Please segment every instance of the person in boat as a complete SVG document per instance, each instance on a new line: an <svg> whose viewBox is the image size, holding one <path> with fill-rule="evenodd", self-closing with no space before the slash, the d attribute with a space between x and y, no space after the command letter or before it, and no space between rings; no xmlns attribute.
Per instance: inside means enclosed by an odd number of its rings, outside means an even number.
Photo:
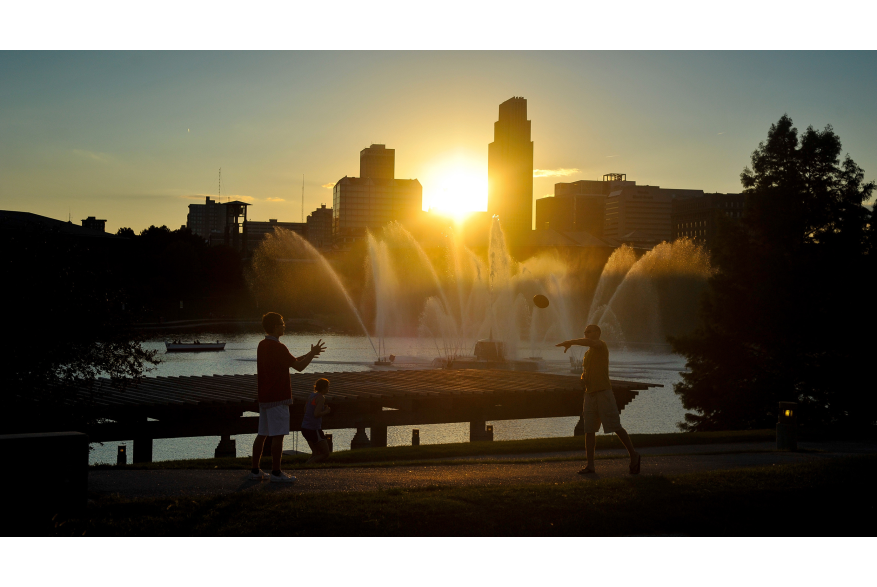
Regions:
<svg viewBox="0 0 877 587"><path fill-rule="evenodd" d="M326 460L330 453L328 443L322 429L322 417L330 413L331 409L325 402L325 394L329 391L329 379L321 378L315 382L313 393L309 396L301 425L301 431L312 452L312 456L306 463L317 463Z"/></svg>
<svg viewBox="0 0 877 587"><path fill-rule="evenodd" d="M583 358L581 381L585 392L583 407L583 417L586 445L587 465L577 473L582 474L595 474L594 456L595 450L595 436L602 423L604 433L614 432L628 451L630 458L629 470L631 474L639 474L641 457L635 449L627 432L621 425L620 416L608 373L609 353L606 343L600 339L602 333L598 325L587 325L584 338L563 341L555 346L564 346L564 354L572 346L585 346L589 347Z"/></svg>
<svg viewBox="0 0 877 587"><path fill-rule="evenodd" d="M285 325L282 315L271 311L263 316L262 324L267 336L257 346L257 384L259 407L259 417L258 432L253 445L251 479L268 479L272 482L291 483L295 481L295 477L282 472L281 463L284 437L290 433L290 417L289 412L292 401L289 368L302 372L315 357L325 350L325 346L320 339L316 345L311 345L310 351L298 358L292 355L287 347L278 340L285 332ZM260 469L260 460L266 439L270 439L272 462L272 470L270 476Z"/></svg>

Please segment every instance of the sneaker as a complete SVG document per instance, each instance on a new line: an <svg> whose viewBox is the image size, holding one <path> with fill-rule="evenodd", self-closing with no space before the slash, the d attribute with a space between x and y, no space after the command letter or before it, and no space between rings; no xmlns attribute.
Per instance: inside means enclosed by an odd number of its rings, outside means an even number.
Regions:
<svg viewBox="0 0 877 587"><path fill-rule="evenodd" d="M250 473L248 479L251 480L259 480L268 479L270 476L270 474L260 469L258 473Z"/></svg>
<svg viewBox="0 0 877 587"><path fill-rule="evenodd" d="M281 472L279 475L270 474L270 482L289 483L294 483L296 479L294 476Z"/></svg>

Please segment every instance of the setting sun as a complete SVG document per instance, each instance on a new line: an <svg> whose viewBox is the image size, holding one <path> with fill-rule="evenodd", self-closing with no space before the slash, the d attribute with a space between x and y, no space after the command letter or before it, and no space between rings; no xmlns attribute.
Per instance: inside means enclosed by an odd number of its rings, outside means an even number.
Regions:
<svg viewBox="0 0 877 587"><path fill-rule="evenodd" d="M423 208L451 217L458 221L462 220L473 212L487 210L487 171L485 165L479 165L474 161L460 157L437 164L429 170L429 184L424 179Z"/></svg>

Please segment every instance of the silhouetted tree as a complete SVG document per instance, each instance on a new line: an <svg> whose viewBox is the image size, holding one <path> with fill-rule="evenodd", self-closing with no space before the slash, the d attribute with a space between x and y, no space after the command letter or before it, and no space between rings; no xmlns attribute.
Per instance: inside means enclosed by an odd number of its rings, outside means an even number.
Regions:
<svg viewBox="0 0 877 587"><path fill-rule="evenodd" d="M848 155L841 163L841 141L830 126L819 132L810 127L799 137L790 117L784 115L770 130L767 139L752 153L751 164L741 175L747 202L742 222L723 221L713 259L718 272L710 280L701 307L702 326L689 335L670 339L675 351L685 356L690 370L674 388L686 409L693 410L679 426L684 430L703 430L773 427L779 401L799 401L799 422L808 427L842 424L869 425L877 419L875 399L869 377L871 346L862 342L870 338L875 322L869 303L870 279L874 274L874 229L872 214L864 204L876 187Z"/></svg>
<svg viewBox="0 0 877 587"><path fill-rule="evenodd" d="M149 365L155 363L155 353L143 349L131 325L137 317L136 310L125 296L119 265L130 252L126 240L67 236L48 230L4 231L0 236L5 254L0 261L4 282L4 335L0 341L0 355L3 359L0 381L4 406L0 421L3 430L31 431L69 429L84 431L88 418L89 398L73 400L73 387L87 387L98 397L113 390L95 388L93 384L98 376L109 376L118 387L140 378Z"/></svg>

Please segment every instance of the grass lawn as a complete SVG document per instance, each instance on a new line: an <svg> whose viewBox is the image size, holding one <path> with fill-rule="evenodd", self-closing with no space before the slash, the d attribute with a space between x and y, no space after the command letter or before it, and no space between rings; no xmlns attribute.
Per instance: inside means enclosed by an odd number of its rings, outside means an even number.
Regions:
<svg viewBox="0 0 877 587"><path fill-rule="evenodd" d="M561 485L516 485L501 487L466 487L300 495L251 493L189 499L104 500L78 517L33 522L24 532L40 535L210 536L221 535L427 536L482 536L681 535L702 536L841 535L874 535L875 509L871 487L871 471L877 463L877 456L869 455L838 459L828 459L799 464L680 475L609 478L590 482L576 481Z"/></svg>
<svg viewBox="0 0 877 587"><path fill-rule="evenodd" d="M584 436L519 440L425 445L417 447L407 446L335 451L327 462L314 467L357 466L367 463L390 465L447 458L559 452L574 451L583 451L585 447ZM647 434L632 434L631 438L636 447L648 447L774 441L777 433L773 430L754 430L689 433ZM215 469L247 469L251 467L249 457L235 458L203 459L164 461L120 466L112 465L93 465L91 469ZM623 448L616 435L597 435L597 449ZM310 456L283 456L283 469L294 469L310 467L303 464ZM263 468L270 467L270 459L263 459Z"/></svg>

